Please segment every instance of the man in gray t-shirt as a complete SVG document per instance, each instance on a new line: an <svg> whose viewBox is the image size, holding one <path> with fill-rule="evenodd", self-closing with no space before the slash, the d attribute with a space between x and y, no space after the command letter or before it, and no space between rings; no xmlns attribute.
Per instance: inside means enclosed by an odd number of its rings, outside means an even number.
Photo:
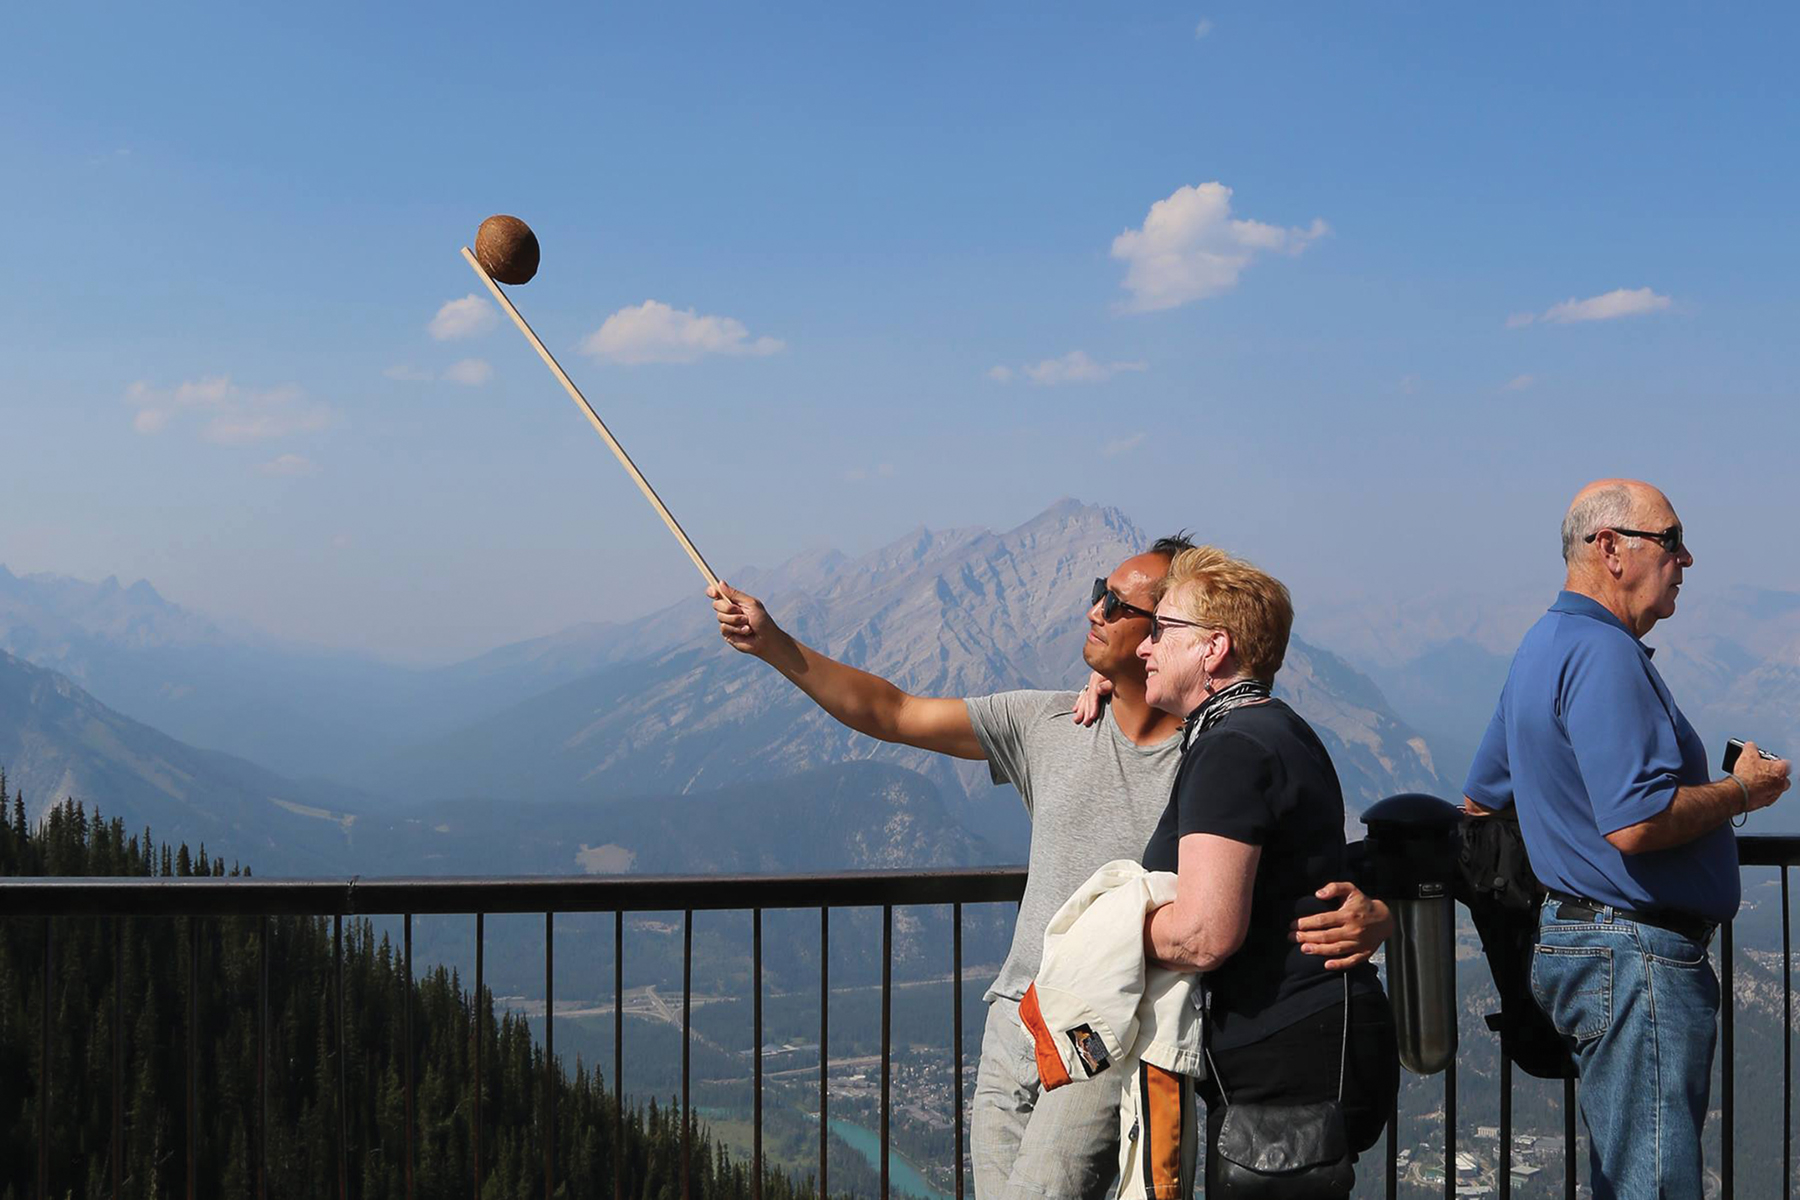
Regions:
<svg viewBox="0 0 1800 1200"><path fill-rule="evenodd" d="M1071 720L1076 693L1016 691L965 700L969 720L986 756L994 782L1015 785L1033 821L1027 881L1008 958L984 998L1018 1001L1038 974L1045 928L1057 910L1101 864L1118 859L1137 860L1167 805L1180 757L1179 729L1146 745L1134 741L1106 714L1086 729Z"/></svg>
<svg viewBox="0 0 1800 1200"><path fill-rule="evenodd" d="M1017 1016L1018 1001L1037 972L1045 929L1056 910L1097 868L1114 859L1138 859L1170 796L1180 752L1180 719L1146 704L1144 665L1135 652L1149 630L1153 588L1185 541L1170 538L1125 561L1096 586L1082 658L1111 688L1109 702L1090 726L1071 719L1076 694L1021 691L963 700L912 696L886 680L823 656L780 630L758 599L724 585L710 589L723 638L737 650L763 658L845 726L879 739L988 763L996 783L1013 783L1033 817L1027 886L1008 959L986 996L990 1005L971 1113L971 1156L977 1200L1102 1200L1117 1174L1119 1091L1114 1087L1040 1088L1032 1043ZM1337 911L1309 919L1293 935L1307 951L1336 957L1326 965L1339 968L1368 958L1387 931L1386 909L1343 883L1320 894L1341 898Z"/></svg>

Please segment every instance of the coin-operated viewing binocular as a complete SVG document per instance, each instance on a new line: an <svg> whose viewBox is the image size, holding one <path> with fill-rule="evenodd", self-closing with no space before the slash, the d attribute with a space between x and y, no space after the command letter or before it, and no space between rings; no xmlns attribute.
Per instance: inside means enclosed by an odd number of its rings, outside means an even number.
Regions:
<svg viewBox="0 0 1800 1200"><path fill-rule="evenodd" d="M1368 884L1364 889L1387 903L1397 926L1387 948L1388 981L1401 1064L1418 1075L1442 1071L1453 1061L1457 1046L1453 879L1458 866L1454 835L1462 819L1456 807L1434 796L1409 792L1388 798L1367 809L1362 817L1368 831L1365 844Z"/></svg>

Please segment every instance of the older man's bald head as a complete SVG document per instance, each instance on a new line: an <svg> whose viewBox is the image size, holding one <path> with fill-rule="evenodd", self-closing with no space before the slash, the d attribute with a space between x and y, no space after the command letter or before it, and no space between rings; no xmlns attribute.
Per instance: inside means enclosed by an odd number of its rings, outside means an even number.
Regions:
<svg viewBox="0 0 1800 1200"><path fill-rule="evenodd" d="M1647 516L1652 518L1673 509L1666 496L1654 486L1640 480L1613 478L1593 481L1580 489L1572 501L1562 524L1562 551L1565 562L1574 565L1587 537L1601 529L1630 527Z"/></svg>

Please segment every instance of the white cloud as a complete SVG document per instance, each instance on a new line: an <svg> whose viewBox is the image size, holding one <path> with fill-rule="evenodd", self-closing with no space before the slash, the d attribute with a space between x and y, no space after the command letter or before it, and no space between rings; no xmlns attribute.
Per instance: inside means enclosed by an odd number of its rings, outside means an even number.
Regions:
<svg viewBox="0 0 1800 1200"><path fill-rule="evenodd" d="M472 293L460 299L446 302L427 326L430 336L441 341L466 338L485 333L495 325L498 319L497 311L489 301L478 295Z"/></svg>
<svg viewBox="0 0 1800 1200"><path fill-rule="evenodd" d="M303 456L291 453L281 455L270 461L261 464L256 468L259 474L272 477L297 477L311 475L317 472L317 466L313 461Z"/></svg>
<svg viewBox="0 0 1800 1200"><path fill-rule="evenodd" d="M1574 323L1609 320L1667 310L1673 305L1670 297L1656 293L1649 286L1635 289L1618 289L1582 300L1572 298L1556 304L1541 314L1524 313L1510 315L1506 323L1508 328L1514 328L1540 321L1546 323Z"/></svg>
<svg viewBox="0 0 1800 1200"><path fill-rule="evenodd" d="M1128 264L1123 286L1132 296L1123 306L1129 311L1156 311L1219 294L1235 286L1245 268L1260 253L1298 254L1330 230L1324 221L1316 218L1308 228L1283 228L1251 220L1231 218L1231 189L1216 181L1181 188L1152 205L1141 229L1128 229L1113 240L1111 256Z"/></svg>
<svg viewBox="0 0 1800 1200"><path fill-rule="evenodd" d="M1541 318L1547 322L1562 323L1607 320L1665 310L1673 304L1670 297L1653 292L1649 287L1634 289L1619 289L1580 301L1571 299L1553 306Z"/></svg>
<svg viewBox="0 0 1800 1200"><path fill-rule="evenodd" d="M1147 370L1147 363L1140 361L1098 362L1082 350L1074 350L1060 357L1021 366L1018 370L1035 385L1050 386L1074 383L1101 382L1120 372L1141 372ZM1012 378L1012 372L1004 367L996 370L1007 370L1006 380ZM999 378L990 372L990 377Z"/></svg>
<svg viewBox="0 0 1800 1200"><path fill-rule="evenodd" d="M470 386L479 386L486 383L491 377L493 372L490 364L482 359L471 358L459 360L444 371L444 380Z"/></svg>
<svg viewBox="0 0 1800 1200"><path fill-rule="evenodd" d="M387 378L404 382L426 382L434 378L430 372L415 367L409 364L396 364L385 369L382 374Z"/></svg>
<svg viewBox="0 0 1800 1200"><path fill-rule="evenodd" d="M646 300L643 304L619 310L607 318L600 328L581 342L582 353L629 365L653 363L688 363L710 354L765 356L782 351L785 343L770 337L751 338L745 326L734 318L712 315L698 315L694 309L678 310L656 300Z"/></svg>
<svg viewBox="0 0 1800 1200"><path fill-rule="evenodd" d="M1419 374L1413 373L1402 377L1398 384L1398 390L1403 395L1411 396L1417 392L1420 382Z"/></svg>
<svg viewBox="0 0 1800 1200"><path fill-rule="evenodd" d="M1140 432L1127 437L1108 442L1102 448L1103 456L1110 458L1123 454L1135 448L1144 442L1146 438L1146 433Z"/></svg>
<svg viewBox="0 0 1800 1200"><path fill-rule="evenodd" d="M1208 36L1213 30L1213 22L1209 19L1201 19L1195 27L1194 36L1196 40L1201 40Z"/></svg>
<svg viewBox="0 0 1800 1200"><path fill-rule="evenodd" d="M1501 387L1500 391L1512 392L1525 390L1535 385L1537 381L1537 376L1527 373L1515 376Z"/></svg>
<svg viewBox="0 0 1800 1200"><path fill-rule="evenodd" d="M156 408L142 408L134 416L133 427L136 432L146 435L160 433L167 425L172 415L169 410Z"/></svg>
<svg viewBox="0 0 1800 1200"><path fill-rule="evenodd" d="M988 370L985 374L988 379L1002 384L1008 383L1013 379L1014 373L1012 369L1003 365L996 365Z"/></svg>
<svg viewBox="0 0 1800 1200"><path fill-rule="evenodd" d="M126 391L126 401L137 408L132 425L137 432L147 435L160 433L178 420L196 422L202 439L224 445L238 445L324 429L334 422L335 414L327 405L308 400L300 387L290 384L264 390L244 388L234 383L227 375L184 382L172 389L155 388L142 381L132 383Z"/></svg>

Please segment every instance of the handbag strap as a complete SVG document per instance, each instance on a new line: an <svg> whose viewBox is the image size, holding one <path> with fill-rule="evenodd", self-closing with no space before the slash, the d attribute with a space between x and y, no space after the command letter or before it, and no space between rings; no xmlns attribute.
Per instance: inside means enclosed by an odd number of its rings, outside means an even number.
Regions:
<svg viewBox="0 0 1800 1200"><path fill-rule="evenodd" d="M1340 1073L1337 1097L1338 1103L1342 1104L1346 1077L1348 1038L1348 1029L1350 1021L1351 997L1349 973L1347 969L1344 976L1344 1014L1340 1053Z"/></svg>
<svg viewBox="0 0 1800 1200"><path fill-rule="evenodd" d="M1344 1012L1340 1051L1340 1069L1337 1102L1342 1103L1346 1078L1347 1065L1348 1031L1350 1020L1351 996L1349 973L1344 973ZM1210 1045L1203 1043L1203 1051L1211 1076L1229 1110L1231 1104L1229 1095L1211 1053Z"/></svg>

